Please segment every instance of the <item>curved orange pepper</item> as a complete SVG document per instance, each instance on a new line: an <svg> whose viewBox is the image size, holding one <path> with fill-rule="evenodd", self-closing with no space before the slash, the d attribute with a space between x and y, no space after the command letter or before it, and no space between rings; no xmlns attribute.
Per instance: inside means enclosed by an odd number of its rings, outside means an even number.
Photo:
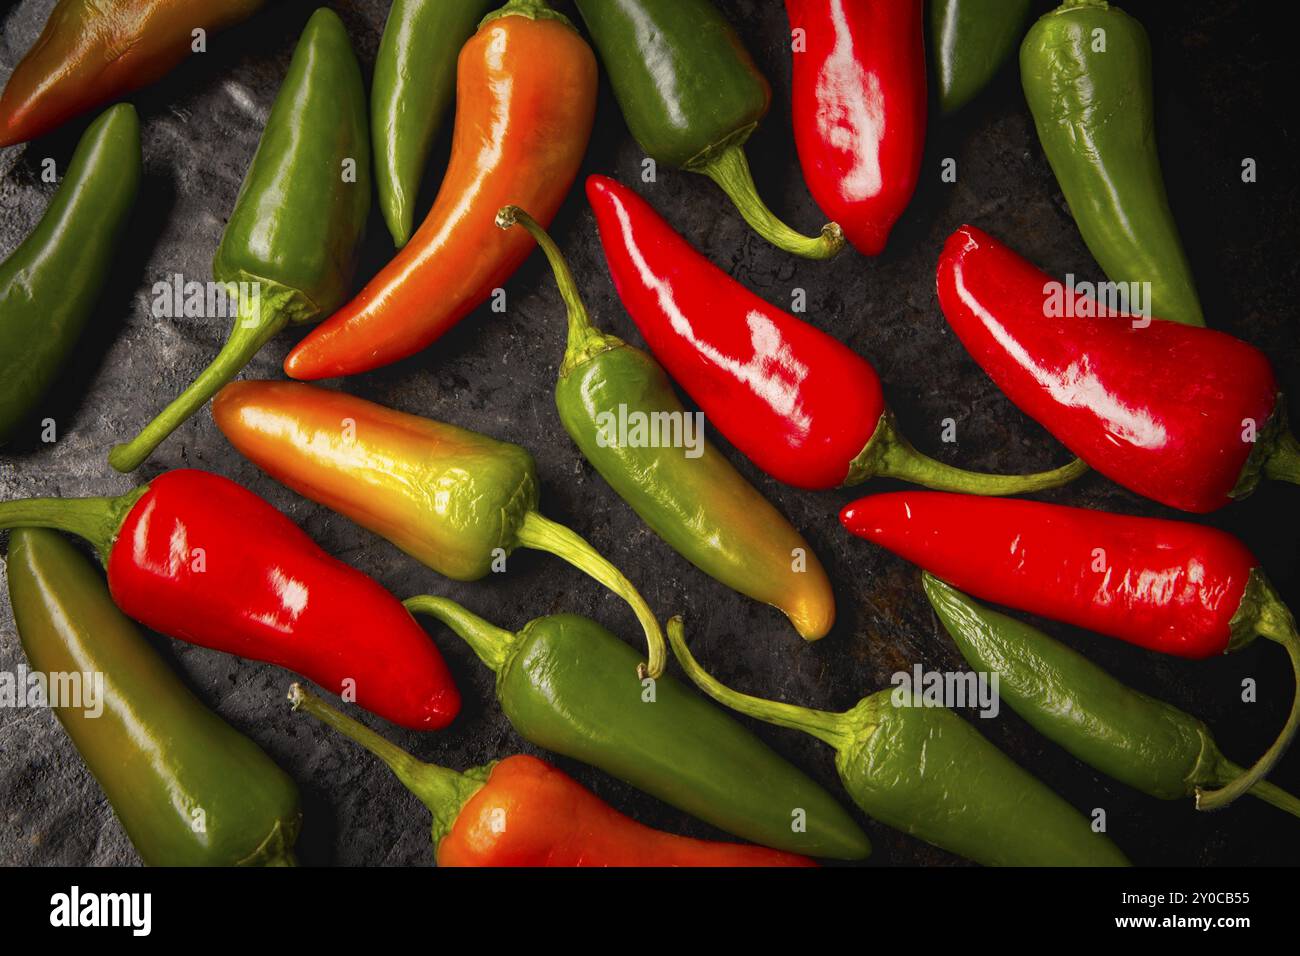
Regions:
<svg viewBox="0 0 1300 956"><path fill-rule="evenodd" d="M424 223L400 253L350 302L310 333L285 359L284 370L291 378L310 380L364 372L405 358L427 347L488 298L530 254L535 242L522 230L503 231L493 224L498 209L510 203L528 208L542 223L550 223L579 171L593 126L597 84L596 60L589 46L563 17L538 0L513 0L487 18L463 49L458 62L457 109L450 162L436 201Z"/></svg>

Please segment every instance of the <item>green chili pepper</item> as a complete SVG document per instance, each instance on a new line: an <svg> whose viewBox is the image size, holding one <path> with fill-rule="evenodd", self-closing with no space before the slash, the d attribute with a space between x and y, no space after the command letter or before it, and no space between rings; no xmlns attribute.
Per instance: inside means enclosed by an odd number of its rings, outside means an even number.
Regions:
<svg viewBox="0 0 1300 956"><path fill-rule="evenodd" d="M64 178L36 229L0 267L0 444L4 444L34 411L75 345L97 301L137 194L141 173L141 150L138 118L131 104L119 104L100 114L81 137Z"/></svg>
<svg viewBox="0 0 1300 956"><path fill-rule="evenodd" d="M925 572L923 587L940 620L973 670L998 674L1000 696L1033 727L1087 764L1140 791L1162 799L1193 797L1199 788L1216 788L1230 783L1245 771L1222 756L1205 723L1177 708L1129 688L1078 653L1027 624L986 608ZM1248 792L1294 815L1300 816L1300 799L1265 781L1258 781Z"/></svg>
<svg viewBox="0 0 1300 956"><path fill-rule="evenodd" d="M449 600L422 595L404 602L410 611L434 615L468 643L482 661L497 674L496 694L507 717L522 736L540 747L588 763L723 830L762 845L820 857L861 860L871 852L867 837L833 798L730 717L669 676L641 681L632 673L639 660L635 651L597 623L575 615L553 615L532 620L517 635L494 626Z"/></svg>
<svg viewBox="0 0 1300 956"><path fill-rule="evenodd" d="M1030 29L1020 49L1021 81L1043 148L1089 250L1112 282L1150 283L1149 309L1152 316L1201 327L1205 324L1188 263L1167 198L1156 147L1149 39L1141 23L1103 0L1069 0L1039 19Z"/></svg>
<svg viewBox="0 0 1300 956"><path fill-rule="evenodd" d="M941 109L946 113L959 109L984 89L1015 50L1023 35L1024 26L1031 7L1030 0L930 0L929 11L932 55Z"/></svg>
<svg viewBox="0 0 1300 956"><path fill-rule="evenodd" d="M10 599L21 642L31 665L53 687L56 674L66 688L80 675L82 699L51 704L62 725L105 793L145 864L167 866L294 865L293 848L301 822L297 787L259 748L201 704L168 668L113 602L106 584L87 559L55 531L20 528L11 534L7 561ZM100 697L90 709L86 689L102 678Z"/></svg>
<svg viewBox="0 0 1300 956"><path fill-rule="evenodd" d="M501 209L496 222L505 229L517 224L527 229L547 256L568 311L568 339L556 389L556 404L564 427L583 454L614 489L660 537L701 570L737 591L781 609L805 639L819 639L831 629L835 613L834 595L824 569L806 541L703 435L699 436L698 457L688 457L683 448L654 447L620 441L612 425L623 417L642 416L641 421L687 422L690 413L683 407L665 373L650 355L594 328L561 252L539 224L524 211L512 206Z"/></svg>
<svg viewBox="0 0 1300 956"><path fill-rule="evenodd" d="M250 361L266 342L286 326L320 320L342 304L348 293L370 205L370 159L364 90L360 69L341 20L331 11L322 7L311 17L299 41L213 262L214 279L229 286L239 308L229 339L216 358L191 385L130 442L114 447L108 460L117 471L133 471L180 425Z"/></svg>
<svg viewBox="0 0 1300 956"><path fill-rule="evenodd" d="M1081 814L995 747L948 708L894 702L899 688L880 691L865 698L847 712L831 713L753 697L729 689L703 670L687 649L678 617L668 623L669 642L690 679L715 700L748 716L810 734L836 749L836 765L846 789L864 812L888 825L984 865L1041 866L1125 866L1129 862L1105 835L1094 832Z"/></svg>
<svg viewBox="0 0 1300 956"><path fill-rule="evenodd" d="M435 134L454 93L458 53L496 0L394 0L385 26L375 64L371 90L371 130L380 209L397 248L405 245L412 232L416 200Z"/></svg>
<svg viewBox="0 0 1300 956"><path fill-rule="evenodd" d="M577 0L577 4L609 75L617 101L633 136L650 157L658 163L706 175L724 190L753 229L778 248L811 259L829 259L841 250L845 241L840 226L830 222L816 238L801 235L780 221L758 197L743 147L770 107L771 90L732 27L708 0Z"/></svg>

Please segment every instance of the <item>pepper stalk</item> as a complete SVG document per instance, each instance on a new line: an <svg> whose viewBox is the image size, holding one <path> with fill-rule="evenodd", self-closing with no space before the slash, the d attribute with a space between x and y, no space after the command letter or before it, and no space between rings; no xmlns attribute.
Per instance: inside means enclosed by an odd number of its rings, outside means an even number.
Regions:
<svg viewBox="0 0 1300 956"><path fill-rule="evenodd" d="M733 141L688 164L685 169L705 176L718 185L733 203L745 221L761 236L778 249L810 260L828 260L838 255L846 243L842 227L836 222L826 223L816 237L803 235L780 220L760 198L742 145L752 131L751 126Z"/></svg>
<svg viewBox="0 0 1300 956"><path fill-rule="evenodd" d="M293 321L302 322L315 317L315 311L299 291L272 283L273 291L269 294L258 294L250 304L243 296L237 296L238 312L228 339L216 357L191 384L130 441L116 445L109 454L109 464L119 472L129 472L138 468L174 430L193 415L242 370L266 344ZM230 282L231 295L235 295L239 285Z"/></svg>
<svg viewBox="0 0 1300 956"><path fill-rule="evenodd" d="M1260 635L1279 644L1286 650L1291 663L1296 688L1286 722L1268 750L1247 770L1217 789L1196 788L1196 806L1198 810L1212 811L1226 806L1261 783L1289 747L1300 726L1300 635L1294 617L1260 569L1255 567L1251 572L1239 607L1230 624L1231 634L1227 650L1236 650Z"/></svg>
<svg viewBox="0 0 1300 956"><path fill-rule="evenodd" d="M360 69L341 19L326 7L313 13L298 42L214 258L212 273L217 282L259 290L250 300L241 295L233 330L220 354L189 387L132 441L116 446L109 455L110 464L119 471L135 470L167 436L233 378L274 335L291 323L304 323L328 316L347 296L370 206L370 147L365 88Z"/></svg>
<svg viewBox="0 0 1300 956"><path fill-rule="evenodd" d="M403 785L429 809L433 817L432 837L435 848L450 831L464 806L483 786L495 762L462 773L421 761L364 725L333 708L295 682L289 687L288 698L294 711L303 711L350 739L384 762Z"/></svg>

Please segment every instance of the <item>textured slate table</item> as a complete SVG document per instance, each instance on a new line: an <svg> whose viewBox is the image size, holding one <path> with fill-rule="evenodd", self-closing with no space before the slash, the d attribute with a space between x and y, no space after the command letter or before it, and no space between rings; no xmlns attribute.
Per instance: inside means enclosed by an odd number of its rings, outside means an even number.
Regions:
<svg viewBox="0 0 1300 956"><path fill-rule="evenodd" d="M508 282L509 313L478 312L428 353L345 384L366 398L522 443L538 457L545 513L578 529L626 571L661 615L684 613L697 654L721 679L747 691L824 708L845 709L917 661L935 670L962 668L961 658L930 612L913 567L842 532L834 515L847 500L891 484L814 495L779 486L733 455L742 470L804 531L836 583L840 617L832 635L806 646L776 612L742 598L695 570L646 529L575 451L556 418L551 395L563 338L564 311L539 255ZM829 265L794 260L755 238L710 182L667 171L640 189L673 224L736 278L772 302L788 305L794 287L807 289L808 318L875 362L905 432L923 450L967 467L1013 472L1064 462L1063 449L1002 397L949 333L935 302L933 269L943 239L957 225L970 221L1001 237L1053 274L1099 278L1040 151L1012 68L962 115L932 122L919 192L884 255L870 261L850 251ZM299 32L314 5L286 2L223 36L166 81L133 97L143 119L145 170L140 206L112 283L73 364L44 412L58 422L58 442L20 441L0 455L0 496L109 494L134 485L104 462L112 443L132 434L213 356L227 331L223 322L151 318L149 287L175 273L206 281L213 252ZM1157 77L1158 131L1167 181L1210 322L1267 350L1288 392L1300 393L1300 357L1294 299L1299 204L1293 115L1278 111L1291 76L1276 32L1244 2L1205 0L1176 4L1129 1L1152 36ZM203 700L264 747L301 785L306 816L298 854L306 864L428 864L428 814L377 762L286 706L287 672L154 636L157 647ZM588 614L632 640L638 628L622 604L555 558L520 551L506 573L468 586L443 580L374 536L277 485L231 451L205 410L179 430L139 472L140 481L177 466L210 469L246 484L285 511L327 549L403 595L425 591L449 595L507 627L561 610ZM974 720L982 733L1082 809L1106 808L1111 835L1139 865L1294 863L1300 850L1300 824L1258 801L1246 800L1218 816L1144 797L1080 765L1005 709L997 720ZM0 861L10 864L133 864L137 859L101 793L49 711L0 710ZM1227 755L1245 763L1267 746L1283 719L1293 686L1282 650L1266 641L1224 659L1188 663L1047 624L1122 679L1207 719ZM778 212L807 231L823 222L802 184L790 136L788 26L778 0L719 0L774 86L773 109L748 148L760 190ZM461 769L531 747L516 736L494 702L490 675L448 631L429 625L465 695L464 713L448 732L421 736L369 721L420 757ZM1264 486L1252 499L1207 520L1238 533L1254 548L1290 604L1300 608L1296 514L1300 488ZM52 191L37 175L45 155L66 164L83 120L39 142L0 151L0 257L8 254L36 223ZM586 203L576 189L553 226L598 322L639 342L612 289ZM708 827L593 770L561 759L560 764L610 802L650 825L698 836L718 836ZM636 183L640 157L605 84L586 168ZM0 18L0 76L5 78L36 36L54 0L18 0ZM755 725L760 736L843 798L828 748L794 732ZM954 857L865 819L876 864L954 864ZM1167 513L1091 474L1049 499L1139 514ZM369 75L388 3L336 2ZM0 600L0 670L23 662L7 602ZM375 211L359 282L381 265L392 249ZM248 369L249 377L274 377L297 332L274 341ZM1276 772L1275 782L1300 792L1300 752ZM1239 165L1247 155L1258 160L1259 183L1243 185ZM1260 703L1239 702L1242 678L1258 679ZM426 192L430 203L448 146L444 134ZM940 442L941 421L957 420L958 443ZM939 180L944 157L957 159L958 182Z"/></svg>

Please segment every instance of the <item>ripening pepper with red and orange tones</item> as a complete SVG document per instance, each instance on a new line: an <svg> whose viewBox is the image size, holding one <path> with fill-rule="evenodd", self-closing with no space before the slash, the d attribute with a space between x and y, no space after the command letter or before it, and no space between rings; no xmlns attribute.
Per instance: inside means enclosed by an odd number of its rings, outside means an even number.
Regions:
<svg viewBox="0 0 1300 956"><path fill-rule="evenodd" d="M265 0L145 0L58 0L39 38L13 71L0 98L0 148L35 139L79 115L160 79L193 53L201 37L247 19L264 5Z"/></svg>
<svg viewBox="0 0 1300 956"><path fill-rule="evenodd" d="M694 839L650 829L619 812L554 766L533 756L518 754L462 773L418 760L361 724L341 714L295 684L288 694L295 710L303 710L376 755L433 814L432 838L439 867L809 867L817 865L806 856L759 846Z"/></svg>

